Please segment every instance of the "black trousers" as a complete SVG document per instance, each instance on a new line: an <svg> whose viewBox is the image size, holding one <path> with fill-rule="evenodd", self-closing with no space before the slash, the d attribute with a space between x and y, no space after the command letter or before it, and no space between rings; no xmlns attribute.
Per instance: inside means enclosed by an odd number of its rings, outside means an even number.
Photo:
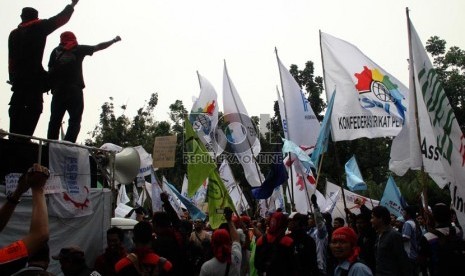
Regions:
<svg viewBox="0 0 465 276"><path fill-rule="evenodd" d="M9 112L10 122L9 132L19 134L31 136L33 135L43 109L43 104L41 100L36 103L32 104L24 104L16 103L10 104ZM10 136L9 139L14 140L24 140L23 138L13 137L15 136Z"/></svg>
<svg viewBox="0 0 465 276"><path fill-rule="evenodd" d="M52 89L52 93L53 95L51 105L51 114L48 129L47 138L58 140L60 129L65 112L68 112L69 116L68 126L64 140L75 143L80 130L80 125L84 108L83 93L82 89L79 86L71 85L58 88L59 89Z"/></svg>

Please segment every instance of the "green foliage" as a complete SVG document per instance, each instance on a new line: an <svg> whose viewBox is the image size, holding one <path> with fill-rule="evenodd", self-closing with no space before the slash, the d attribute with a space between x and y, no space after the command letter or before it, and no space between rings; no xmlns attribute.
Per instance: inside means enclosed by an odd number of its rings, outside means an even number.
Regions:
<svg viewBox="0 0 465 276"><path fill-rule="evenodd" d="M90 134L92 138L85 141L85 145L99 147L105 143L112 143L124 147L135 146L142 145L147 152L152 153L153 147L154 137L158 136L169 135L170 129L170 125L167 121L156 122L152 114L158 102L158 93L153 93L144 107L138 109L136 115L131 119L123 113L127 108L125 105L121 106L122 114L118 116L115 113L113 98L110 97L110 102L105 102L102 106L102 111L100 115L100 124L96 126Z"/></svg>
<svg viewBox="0 0 465 276"><path fill-rule="evenodd" d="M321 97L323 90L323 78L319 76L314 77L314 63L311 61L307 61L303 70L299 70L297 65L292 64L289 71L301 88L305 88L306 93L311 106L313 111L320 121L323 119L323 112L326 107L326 104Z"/></svg>
<svg viewBox="0 0 465 276"><path fill-rule="evenodd" d="M446 52L446 41L437 36L433 36L426 42L426 49L432 56L434 60L434 66L442 83L447 96L456 116L458 122L461 128L462 132L465 132L465 51L455 46L451 47Z"/></svg>

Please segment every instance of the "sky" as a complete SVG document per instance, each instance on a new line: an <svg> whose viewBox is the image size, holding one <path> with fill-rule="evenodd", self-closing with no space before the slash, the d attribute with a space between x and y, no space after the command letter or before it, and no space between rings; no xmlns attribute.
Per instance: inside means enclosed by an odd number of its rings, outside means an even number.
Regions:
<svg viewBox="0 0 465 276"><path fill-rule="evenodd" d="M322 76L322 66L319 42L319 30L345 40L355 45L367 56L406 85L408 74L407 62L408 54L406 7L410 8L410 17L423 42L434 34L447 41L447 47L456 46L465 50L465 37L463 33L465 4L464 0L394 0L384 1L362 0L287 0L237 0L233 1L215 0L139 0L135 1L109 0L80 0L70 21L49 36L44 54L43 64L46 69L50 54L59 42L59 35L66 30L74 32L80 44L95 45L119 35L123 40L85 59L83 67L86 86L84 90L85 106L78 143L83 143L98 123L102 104L112 97L117 117L123 112L118 106L127 105L124 114L131 118L149 100L152 93L158 92L159 102L153 114L156 120L168 120L169 105L180 99L189 111L200 90L196 71L208 79L216 89L220 108L222 112L223 65L226 60L229 75L250 115L273 114L273 104L276 99L276 88L280 83L275 47L283 64L288 67L294 63L302 70L308 60L315 63L315 75ZM58 13L71 1L59 0L5 0L0 2L0 92L0 129L9 129L8 104L11 94L10 87L7 83L8 35L20 22L21 9L29 5L39 10L39 18L48 18ZM44 94L44 109L34 135L45 138L50 114L51 95ZM66 128L68 118L66 114L64 119Z"/></svg>

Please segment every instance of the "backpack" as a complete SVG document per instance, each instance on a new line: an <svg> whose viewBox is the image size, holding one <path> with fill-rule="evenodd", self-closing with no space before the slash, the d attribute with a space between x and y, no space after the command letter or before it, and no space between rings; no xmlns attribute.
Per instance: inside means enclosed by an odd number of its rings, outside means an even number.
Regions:
<svg viewBox="0 0 465 276"><path fill-rule="evenodd" d="M448 275L458 271L465 271L465 241L457 237L455 227L449 227L449 235L445 235L441 232L436 229L429 231L438 237L437 254L436 253L437 258L435 267L435 272L444 275ZM432 275L440 275L434 273Z"/></svg>
<svg viewBox="0 0 465 276"><path fill-rule="evenodd" d="M127 258L131 261L139 276L156 276L161 274L162 272L160 268L167 260L164 258L160 257L160 262L155 266L151 265L147 265L139 261L139 260L136 254L132 253L131 253L127 255Z"/></svg>
<svg viewBox="0 0 465 276"><path fill-rule="evenodd" d="M280 262L279 257L279 243L282 237L277 237L273 243L269 243L267 239L267 235L266 234L262 236L263 243L259 248L257 245L256 250L254 264L257 270L261 273L268 272L274 263Z"/></svg>

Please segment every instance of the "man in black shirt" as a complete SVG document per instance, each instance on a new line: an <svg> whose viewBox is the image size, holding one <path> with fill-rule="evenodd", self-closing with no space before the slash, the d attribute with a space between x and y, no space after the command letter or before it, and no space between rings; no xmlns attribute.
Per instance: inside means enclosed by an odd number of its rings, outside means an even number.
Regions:
<svg viewBox="0 0 465 276"><path fill-rule="evenodd" d="M80 130L80 125L84 108L83 95L83 88L85 87L82 70L82 63L86 55L92 56L94 52L108 48L112 44L122 39L118 36L109 41L98 44L94 46L83 45L79 45L75 36L72 32L63 32L60 37L60 44L52 52L50 57L49 66L50 79L52 91L51 115L49 123L47 138L57 140L62 120L66 111L69 113L69 119L68 128L64 140L75 143Z"/></svg>
<svg viewBox="0 0 465 276"><path fill-rule="evenodd" d="M10 126L9 131L13 133L32 136L34 132L43 109L43 98L42 94L50 89L48 83L47 73L42 66L42 60L47 36L54 31L68 22L79 0L72 0L71 4L66 6L64 10L51 18L42 20L38 18L38 11L30 7L23 8L21 16L22 22L18 27L10 33L8 42L9 54L8 69L9 67L9 82L12 86L13 93L9 105ZM13 136L9 139L15 139Z"/></svg>

